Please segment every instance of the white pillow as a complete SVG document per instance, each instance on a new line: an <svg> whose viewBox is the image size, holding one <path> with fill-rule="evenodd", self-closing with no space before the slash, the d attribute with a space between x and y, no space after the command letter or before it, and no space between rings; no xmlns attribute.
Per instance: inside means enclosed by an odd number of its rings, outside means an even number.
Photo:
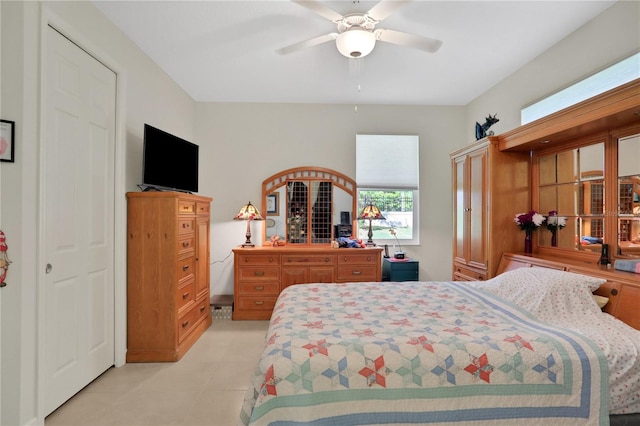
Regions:
<svg viewBox="0 0 640 426"><path fill-rule="evenodd" d="M598 312L598 308L592 297L592 292L607 280L558 270L539 268L519 268L504 273L483 283L476 283L476 287L497 295L529 311L540 318L557 315L561 315L566 312L574 313L591 311Z"/></svg>
<svg viewBox="0 0 640 426"><path fill-rule="evenodd" d="M600 309L604 308L604 306L608 303L609 299L609 298L597 295L593 295L593 298L594 300L597 304Z"/></svg>
<svg viewBox="0 0 640 426"><path fill-rule="evenodd" d="M588 287L591 292L597 290L600 286L606 282L606 279L598 278L571 272L538 267L527 268L530 274L542 280L548 281L554 285L560 285L579 286L583 285Z"/></svg>

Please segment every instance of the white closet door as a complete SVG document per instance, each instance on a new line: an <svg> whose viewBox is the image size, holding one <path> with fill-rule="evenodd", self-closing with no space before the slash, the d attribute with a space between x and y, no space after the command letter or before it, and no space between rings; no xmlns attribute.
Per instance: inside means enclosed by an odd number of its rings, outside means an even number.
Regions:
<svg viewBox="0 0 640 426"><path fill-rule="evenodd" d="M45 128L43 158L45 175L43 217L45 240L45 291L44 366L44 397L45 415L50 413L107 369L114 364L114 178L116 74L52 28L48 27L46 47Z"/></svg>

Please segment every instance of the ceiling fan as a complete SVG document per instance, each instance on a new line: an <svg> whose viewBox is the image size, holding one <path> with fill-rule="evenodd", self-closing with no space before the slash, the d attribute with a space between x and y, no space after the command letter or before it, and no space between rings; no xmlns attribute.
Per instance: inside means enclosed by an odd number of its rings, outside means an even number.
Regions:
<svg viewBox="0 0 640 426"><path fill-rule="evenodd" d="M377 41L415 48L432 53L436 52L442 45L442 41L435 39L383 28L376 28L376 25L386 18L403 5L412 0L382 0L365 13L357 13L342 15L317 1L311 0L291 0L295 3L312 11L336 24L338 31L323 35L275 50L280 54L288 54L334 40L340 53L349 58L361 58L371 53Z"/></svg>

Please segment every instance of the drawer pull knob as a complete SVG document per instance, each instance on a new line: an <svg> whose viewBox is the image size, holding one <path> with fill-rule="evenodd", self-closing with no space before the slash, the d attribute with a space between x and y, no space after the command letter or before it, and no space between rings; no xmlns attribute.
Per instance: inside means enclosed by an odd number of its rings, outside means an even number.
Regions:
<svg viewBox="0 0 640 426"><path fill-rule="evenodd" d="M183 328L187 327L189 323L188 319L187 321L182 322L182 324L181 324Z"/></svg>
<svg viewBox="0 0 640 426"><path fill-rule="evenodd" d="M186 294L185 292L182 296L183 299L187 299L189 295L188 291Z"/></svg>
<svg viewBox="0 0 640 426"><path fill-rule="evenodd" d="M273 262L273 258L269 258L269 262Z"/></svg>
<svg viewBox="0 0 640 426"><path fill-rule="evenodd" d="M200 312L204 312L205 310L205 306L201 306L200 308Z"/></svg>
<svg viewBox="0 0 640 426"><path fill-rule="evenodd" d="M360 275L363 273L360 271L354 271L356 270L352 271L352 274L355 275Z"/></svg>
<svg viewBox="0 0 640 426"><path fill-rule="evenodd" d="M189 269L189 265L184 265L182 268L183 271L187 271Z"/></svg>
<svg viewBox="0 0 640 426"><path fill-rule="evenodd" d="M255 271L254 274L256 276L264 276L264 271Z"/></svg>
<svg viewBox="0 0 640 426"><path fill-rule="evenodd" d="M618 290L614 288L612 289L611 289L610 293L612 296L616 296L618 294Z"/></svg>
<svg viewBox="0 0 640 426"><path fill-rule="evenodd" d="M187 242L182 242L184 243L182 244L184 248L185 246L185 248L189 246L189 243Z"/></svg>
<svg viewBox="0 0 640 426"><path fill-rule="evenodd" d="M367 260L368 262L371 261L371 257L367 257Z"/></svg>
<svg viewBox="0 0 640 426"><path fill-rule="evenodd" d="M264 290L264 286L254 286L254 290L259 291L260 291Z"/></svg>
<svg viewBox="0 0 640 426"><path fill-rule="evenodd" d="M325 262L330 262L330 259L329 258L325 258Z"/></svg>
<svg viewBox="0 0 640 426"><path fill-rule="evenodd" d="M257 301L256 300L255 305L262 305L265 303L262 301Z"/></svg>

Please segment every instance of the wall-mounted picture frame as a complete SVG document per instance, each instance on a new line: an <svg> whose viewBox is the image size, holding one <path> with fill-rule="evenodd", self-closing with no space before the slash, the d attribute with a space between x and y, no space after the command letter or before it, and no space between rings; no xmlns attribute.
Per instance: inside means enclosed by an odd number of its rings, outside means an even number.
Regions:
<svg viewBox="0 0 640 426"><path fill-rule="evenodd" d="M279 194L278 192L267 195L266 202L267 207L266 208L266 214L270 216L278 216L279 214Z"/></svg>
<svg viewBox="0 0 640 426"><path fill-rule="evenodd" d="M0 118L0 161L5 162L14 162L15 160L14 156L15 150L15 121L1 120Z"/></svg>

